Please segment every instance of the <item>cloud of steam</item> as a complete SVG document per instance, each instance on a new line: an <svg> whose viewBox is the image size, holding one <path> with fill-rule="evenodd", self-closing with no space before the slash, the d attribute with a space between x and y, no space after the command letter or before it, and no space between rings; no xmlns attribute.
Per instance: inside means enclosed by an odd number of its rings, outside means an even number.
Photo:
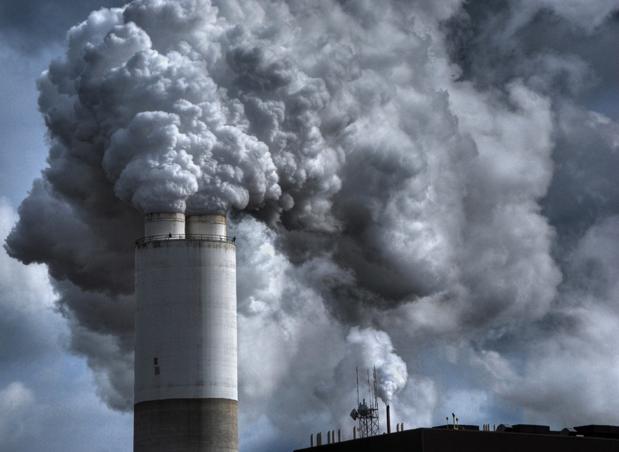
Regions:
<svg viewBox="0 0 619 452"><path fill-rule="evenodd" d="M285 450L313 429L343 425L354 400L354 365L376 366L383 400L392 402L405 422L430 422L458 409L481 423L497 412L496 399L536 412L534 401L552 381L517 368L532 352L523 338L525 333L547 344L545 357L562 344L565 330L544 327L574 321L578 272L568 271L573 247L587 234L597 237L618 204L612 177L617 171L617 121L595 109L597 87L608 75L586 43L617 32L610 5L516 2L384 2L379 9L370 1L278 1L136 0L122 8L98 10L69 31L65 57L53 62L39 80L40 108L49 130L49 165L19 209L20 221L6 242L9 253L25 263L46 262L60 296L58 304L72 326L72 349L85 356L96 375L102 398L115 408L131 409L133 293L133 240L140 235L142 212L229 210L239 241L239 333L243 444L252 450ZM602 340L586 333L597 316L582 316L582 344ZM568 50L562 38L579 32L584 40ZM526 379L529 396L512 388ZM590 16L593 26L576 21ZM597 146L594 159L585 150Z"/></svg>
<svg viewBox="0 0 619 452"><path fill-rule="evenodd" d="M147 212L197 210L257 209L269 203L276 210L308 207L310 199L315 195L322 200L340 184L337 175L338 157L325 141L319 128L321 122L317 112L324 109L329 97L323 80L308 76L291 58L289 49L265 45L265 38L227 20L208 1L176 2L135 1L123 9L99 10L69 32L67 59L53 63L40 81L41 107L55 144L58 160L94 158L120 198Z"/></svg>
<svg viewBox="0 0 619 452"><path fill-rule="evenodd" d="M385 403L390 403L395 393L403 388L407 380L407 367L405 362L395 353L389 336L384 332L371 329L361 329L353 327L347 337L347 341L353 349L352 353L360 356L363 368L371 371L375 368L376 372L377 396L381 398Z"/></svg>

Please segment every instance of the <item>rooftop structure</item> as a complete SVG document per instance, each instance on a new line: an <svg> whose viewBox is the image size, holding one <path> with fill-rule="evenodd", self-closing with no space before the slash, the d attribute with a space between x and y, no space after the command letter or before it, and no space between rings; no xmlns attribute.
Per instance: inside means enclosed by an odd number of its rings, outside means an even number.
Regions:
<svg viewBox="0 0 619 452"><path fill-rule="evenodd" d="M480 430L478 426L459 426L448 425L432 428L420 428L353 440L338 442L299 450L294 452L318 452L317 450L328 452L498 452L619 452L619 427L613 426L592 425L576 427L559 431L552 431L546 426L523 425L501 426L492 431Z"/></svg>

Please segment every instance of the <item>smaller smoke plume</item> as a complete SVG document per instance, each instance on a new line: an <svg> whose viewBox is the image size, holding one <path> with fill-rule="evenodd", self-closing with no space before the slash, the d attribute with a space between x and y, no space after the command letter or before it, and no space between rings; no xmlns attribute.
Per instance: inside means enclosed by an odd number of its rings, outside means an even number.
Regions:
<svg viewBox="0 0 619 452"><path fill-rule="evenodd" d="M390 403L394 395L405 387L408 377L407 366L400 356L396 354L390 338L387 333L370 328L362 329L356 327L352 327L347 337L347 342L353 350L354 355L357 356L360 366L366 368L375 368L377 380L377 396L381 398L385 403Z"/></svg>

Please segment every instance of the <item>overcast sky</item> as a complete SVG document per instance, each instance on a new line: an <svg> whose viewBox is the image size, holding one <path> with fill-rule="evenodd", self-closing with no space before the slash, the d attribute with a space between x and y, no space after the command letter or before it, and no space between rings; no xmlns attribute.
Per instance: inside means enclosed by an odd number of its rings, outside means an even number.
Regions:
<svg viewBox="0 0 619 452"><path fill-rule="evenodd" d="M310 432L338 428L351 431L355 366L377 366L381 399L391 401L394 420L411 427L438 424L454 410L465 423L545 423L557 428L590 423L619 424L619 354L615 336L619 328L619 105L618 72L619 7L614 0L385 1L298 1L137 0L120 10L124 2L9 0L0 4L0 235L7 246L0 251L0 441L3 451L84 451L130 451L132 438L133 295L132 242L139 235L142 212L228 209L238 241L240 422L242 451L286 451L306 444Z"/></svg>
<svg viewBox="0 0 619 452"><path fill-rule="evenodd" d="M93 376L85 360L67 352L68 330L66 321L54 306L55 295L50 285L45 265L26 266L7 256L4 248L0 253L0 389L0 439L6 451L82 451L86 443L94 451L131 450L132 432L132 419L130 415L112 411L98 398ZM82 19L94 7L101 6L100 2L9 2L0 4L0 96L3 101L0 107L0 172L0 235L5 238L17 219L16 209L44 167L48 151L44 121L38 111L36 81L51 59L61 54L63 41L68 27Z"/></svg>

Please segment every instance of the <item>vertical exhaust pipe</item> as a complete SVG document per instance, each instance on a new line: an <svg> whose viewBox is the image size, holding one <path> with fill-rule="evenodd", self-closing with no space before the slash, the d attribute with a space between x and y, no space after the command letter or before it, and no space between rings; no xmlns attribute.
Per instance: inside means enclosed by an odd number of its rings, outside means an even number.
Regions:
<svg viewBox="0 0 619 452"><path fill-rule="evenodd" d="M387 429L387 433L389 434L391 433L390 416L390 406L388 405L386 405L386 415Z"/></svg>
<svg viewBox="0 0 619 452"><path fill-rule="evenodd" d="M215 451L238 452L237 328L236 249L234 241L227 238L226 217L223 213L196 215L186 218L183 213L154 212L145 215L144 236L135 243L135 290L136 306L135 321L134 452L164 452Z"/></svg>

